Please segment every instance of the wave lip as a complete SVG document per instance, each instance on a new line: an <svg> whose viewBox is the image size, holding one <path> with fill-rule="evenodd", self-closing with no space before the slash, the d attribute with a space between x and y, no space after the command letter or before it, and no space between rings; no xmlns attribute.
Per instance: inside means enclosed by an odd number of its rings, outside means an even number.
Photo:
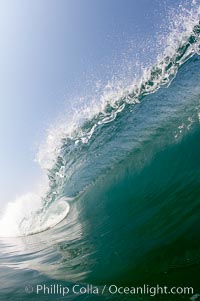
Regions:
<svg viewBox="0 0 200 301"><path fill-rule="evenodd" d="M65 121L52 128L49 132L45 144L40 149L37 156L37 160L43 169L50 171L56 167L58 161L62 155L63 148L68 144L71 148L75 148L81 144L86 144L91 138L98 128L107 123L114 121L119 114L129 105L134 105L138 103L147 95L154 93L163 86L169 86L172 81L175 77L180 67L195 54L200 54L200 7L195 6L185 13L181 11L179 16L173 16L177 19L165 41L166 45L165 50L158 56L156 64L144 70L143 75L138 81L135 81L129 86L120 90L116 87L117 92L103 93L97 103L93 103L90 107L81 108L80 110L77 109L71 119L71 125Z"/></svg>

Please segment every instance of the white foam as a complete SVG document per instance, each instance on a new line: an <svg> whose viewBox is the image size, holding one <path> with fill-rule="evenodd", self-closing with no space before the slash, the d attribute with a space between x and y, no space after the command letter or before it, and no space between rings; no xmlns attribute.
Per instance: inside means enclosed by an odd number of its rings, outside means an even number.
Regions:
<svg viewBox="0 0 200 301"><path fill-rule="evenodd" d="M56 201L43 211L43 204L40 196L36 194L29 193L18 198L13 202L9 203L3 216L0 222L0 237L15 237L24 236L41 232L53 227L65 218L70 210L70 206L65 198L60 199Z"/></svg>
<svg viewBox="0 0 200 301"><path fill-rule="evenodd" d="M35 210L41 206L41 198L36 194L30 193L28 193L18 198L14 201L8 203L7 207L3 216L0 221L0 237L22 236L20 235L22 235L20 227L20 225L24 218L27 219L33 214L34 210Z"/></svg>

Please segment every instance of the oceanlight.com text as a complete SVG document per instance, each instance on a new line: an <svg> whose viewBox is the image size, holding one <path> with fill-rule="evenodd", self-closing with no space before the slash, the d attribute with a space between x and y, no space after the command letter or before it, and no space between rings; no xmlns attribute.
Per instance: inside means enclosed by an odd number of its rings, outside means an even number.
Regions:
<svg viewBox="0 0 200 301"><path fill-rule="evenodd" d="M49 285L43 284L38 284L34 286L28 284L25 288L25 292L29 294L34 293L38 295L58 295L64 297L68 295L82 295L86 294L93 295L148 295L152 297L159 295L193 295L195 290L191 287L177 287L161 286L158 284L153 286L146 284L142 286L120 286L113 284L111 285L97 286L90 284L87 285L75 284L71 286L67 286L60 284L53 284Z"/></svg>

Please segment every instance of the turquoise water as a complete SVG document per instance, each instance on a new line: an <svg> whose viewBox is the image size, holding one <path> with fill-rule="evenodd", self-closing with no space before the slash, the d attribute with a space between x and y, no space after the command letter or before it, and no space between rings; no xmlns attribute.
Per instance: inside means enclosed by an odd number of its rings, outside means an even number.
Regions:
<svg viewBox="0 0 200 301"><path fill-rule="evenodd" d="M171 56L164 56L132 90L126 91L116 101L107 103L104 109L90 117L69 134L62 137L52 165L48 169L49 186L42 199L42 205L28 215L17 218L13 215L20 211L20 204L8 210L1 222L1 233L9 233L0 238L1 289L0 300L152 300L192 300L197 300L200 292L199 282L200 268L200 222L199 218L200 208L200 88L199 25L185 38ZM194 290L192 295L173 295L151 297L147 295L111 295L106 289L103 295L98 295L87 293L80 295L74 294L71 290L75 284L83 285L92 284L101 291L104 285L131 286L141 286L145 284L152 286L192 286ZM36 286L42 284L49 286L56 284L70 287L70 292L64 297L56 293L49 295L36 292ZM4 221L9 218L9 228Z"/></svg>

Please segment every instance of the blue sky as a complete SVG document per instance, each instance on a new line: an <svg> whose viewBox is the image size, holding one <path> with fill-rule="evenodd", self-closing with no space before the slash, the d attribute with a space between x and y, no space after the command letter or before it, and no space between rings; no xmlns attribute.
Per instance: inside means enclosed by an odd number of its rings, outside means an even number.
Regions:
<svg viewBox="0 0 200 301"><path fill-rule="evenodd" d="M122 66L125 56L128 61L134 60L134 51L140 53L140 60L149 61L153 56L157 33L161 31L160 26L165 25L168 9L173 5L177 6L180 1L136 0L34 0L27 1L23 0L1 0L0 5L0 138L1 143L0 156L0 164L1 168L0 179L1 190L0 199L1 204L14 199L16 196L33 190L40 176L40 168L34 161L38 146L44 138L46 129L52 123L63 110L67 111L73 98L89 92L93 82L98 79L106 82L113 74L122 72ZM150 45L149 51L145 51L145 44Z"/></svg>

